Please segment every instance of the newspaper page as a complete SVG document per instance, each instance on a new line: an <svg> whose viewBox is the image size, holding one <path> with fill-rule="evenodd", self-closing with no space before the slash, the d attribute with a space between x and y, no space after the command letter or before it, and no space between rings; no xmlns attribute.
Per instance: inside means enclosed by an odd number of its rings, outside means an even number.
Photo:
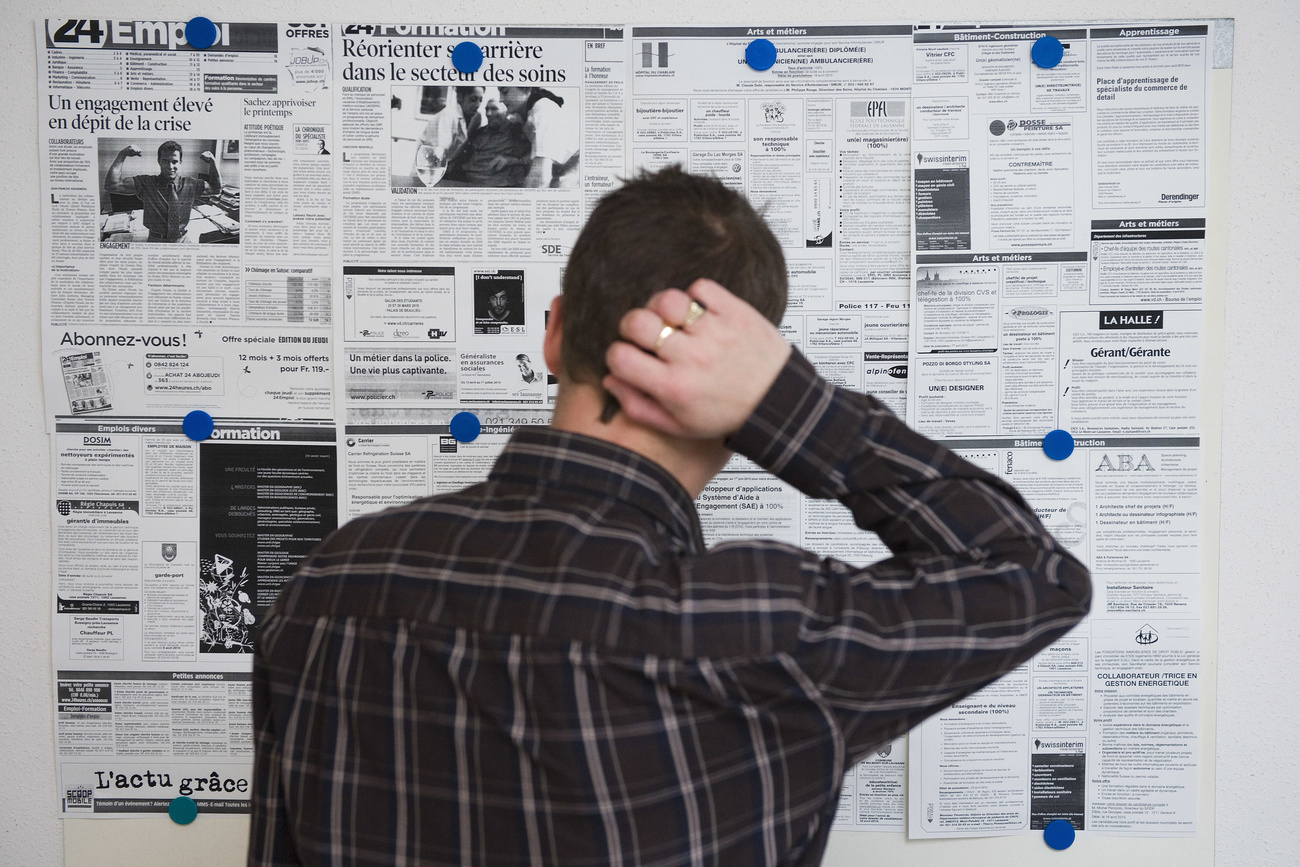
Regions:
<svg viewBox="0 0 1300 867"><path fill-rule="evenodd" d="M166 811L172 797L190 795L205 812L247 811L251 759L250 675L252 642L263 614L301 557L337 524L336 436L333 423L332 156L336 148L331 105L330 27L323 25L217 22L216 43L201 52L186 44L186 22L53 18L38 25L40 162L42 171L44 381L53 457L53 629L60 814L102 817ZM181 419L197 409L216 419L211 438L198 443L185 435Z"/></svg>
<svg viewBox="0 0 1300 867"><path fill-rule="evenodd" d="M631 88L627 138L629 166L651 170L676 163L693 172L714 175L752 200L784 247L790 283L789 305L782 332L835 384L876 394L901 415L906 407L908 295L911 25L908 26L635 27L628 45ZM775 538L862 565L888 556L878 539L859 530L841 504L809 499L748 461L736 457L696 501L706 539L711 544L730 538ZM904 817L904 749L901 741L885 745L846 775L835 828L861 830L902 830ZM776 45L775 65L762 72L745 63L746 45L761 37Z"/></svg>
<svg viewBox="0 0 1300 867"><path fill-rule="evenodd" d="M913 37L913 247L908 422L1017 486L1053 534L1091 568L1096 589L1091 618L1017 671L928 720L909 739L909 834L913 838L1029 833L1064 818L1079 832L1167 836L1195 834L1201 616L1200 525L1200 402L1202 298L1205 290L1208 89L1211 25L1203 22L1094 26L920 26ZM1046 69L1031 61L1031 47L1046 35L1065 47L1060 64ZM1071 456L1053 461L1043 451L1044 436L1059 428L1074 436Z"/></svg>
<svg viewBox="0 0 1300 867"><path fill-rule="evenodd" d="M185 44L185 22L52 19L38 25L40 158L42 167L45 384L50 416L183 415L195 409L230 418L332 418L331 382L332 149L328 28L218 22L218 43L200 52Z"/></svg>
<svg viewBox="0 0 1300 867"><path fill-rule="evenodd" d="M548 424L555 389L541 350L550 302L560 291L563 266L589 209L624 176L625 54L621 28L346 24L334 42L335 112L342 132L339 171L336 275L341 315L334 329L341 356L335 382L343 419L340 479L346 518L482 481L515 426ZM482 426L479 438L466 444L451 437L450 420L463 411L474 414ZM468 40L481 48L483 63L475 72L460 72L452 62L453 49Z"/></svg>

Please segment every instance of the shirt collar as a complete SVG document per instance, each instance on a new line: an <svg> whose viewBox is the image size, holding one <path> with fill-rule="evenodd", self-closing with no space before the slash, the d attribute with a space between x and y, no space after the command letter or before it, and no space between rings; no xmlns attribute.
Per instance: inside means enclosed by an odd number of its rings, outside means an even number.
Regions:
<svg viewBox="0 0 1300 867"><path fill-rule="evenodd" d="M630 450L606 441L549 427L522 427L517 429L494 465L489 478L495 481L510 481L588 491L602 498L615 499L644 511L663 524L672 535L683 540L692 551L702 552L705 547L697 513L693 501L679 482L662 466Z"/></svg>

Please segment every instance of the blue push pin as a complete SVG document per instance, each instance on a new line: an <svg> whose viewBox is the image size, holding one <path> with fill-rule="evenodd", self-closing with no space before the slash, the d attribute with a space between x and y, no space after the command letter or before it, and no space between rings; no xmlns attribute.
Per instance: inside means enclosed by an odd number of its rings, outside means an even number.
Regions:
<svg viewBox="0 0 1300 867"><path fill-rule="evenodd" d="M477 44L469 41L465 41L456 45L452 52L452 62L456 70L465 74L472 74L478 71L482 65L484 57L482 50Z"/></svg>
<svg viewBox="0 0 1300 867"><path fill-rule="evenodd" d="M450 423L450 433L457 441L466 443L471 442L479 436L481 429L481 425L479 420L472 412L462 411L453 416Z"/></svg>
<svg viewBox="0 0 1300 867"><path fill-rule="evenodd" d="M185 35L187 43L197 49L205 49L217 42L218 30L216 24L207 17L197 16L188 21L185 28Z"/></svg>
<svg viewBox="0 0 1300 867"><path fill-rule="evenodd" d="M770 69L775 63L777 52L775 45L768 39L760 38L750 42L746 48L745 53L746 62L753 70L762 71Z"/></svg>
<svg viewBox="0 0 1300 867"><path fill-rule="evenodd" d="M169 817L178 825L187 825L193 822L197 816L198 810L196 802L192 798L185 796L178 796L171 801L168 808Z"/></svg>
<svg viewBox="0 0 1300 867"><path fill-rule="evenodd" d="M1044 841L1051 848L1055 850L1063 850L1071 846L1075 839L1076 833L1071 823L1064 819L1058 819L1049 823L1044 830Z"/></svg>
<svg viewBox="0 0 1300 867"><path fill-rule="evenodd" d="M1071 455L1075 447L1073 435L1064 430L1058 429L1050 432L1043 439L1042 447L1045 454L1054 461L1063 461Z"/></svg>
<svg viewBox="0 0 1300 867"><path fill-rule="evenodd" d="M194 410L186 415L183 421L183 431L191 439L197 441L204 441L212 435L214 428L214 420L207 412L200 410Z"/></svg>
<svg viewBox="0 0 1300 867"><path fill-rule="evenodd" d="M1060 40L1053 36L1045 35L1035 41L1031 50L1031 58L1037 66L1048 69L1056 67L1063 58L1064 48Z"/></svg>

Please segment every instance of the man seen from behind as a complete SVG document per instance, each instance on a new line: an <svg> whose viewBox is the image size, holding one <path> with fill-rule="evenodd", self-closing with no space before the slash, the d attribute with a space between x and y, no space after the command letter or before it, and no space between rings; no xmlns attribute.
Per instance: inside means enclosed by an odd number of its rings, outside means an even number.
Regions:
<svg viewBox="0 0 1300 867"><path fill-rule="evenodd" d="M716 180L669 169L636 178L600 201L573 249L545 334L544 357L559 384L552 424L515 432L484 483L353 520L306 559L269 614L258 641L254 683L256 763L249 864L610 865L817 865L822 859L845 771L873 749L1019 665L1073 627L1089 609L1088 572L1050 536L1012 487L908 428L875 398L829 385L779 333L788 288L781 247L745 199ZM864 533L877 533L893 556L862 568L773 540L730 541L706 547L693 501L735 452L811 497L839 499Z"/></svg>

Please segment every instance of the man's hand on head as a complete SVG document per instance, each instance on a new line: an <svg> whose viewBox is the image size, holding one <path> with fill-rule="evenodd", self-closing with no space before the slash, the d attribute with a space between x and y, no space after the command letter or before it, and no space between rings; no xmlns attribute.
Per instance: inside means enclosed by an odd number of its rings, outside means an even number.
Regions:
<svg viewBox="0 0 1300 867"><path fill-rule="evenodd" d="M610 373L601 384L618 399L628 418L669 435L695 439L723 438L737 431L751 415L780 372L792 350L777 328L751 306L712 280L699 279L685 292L674 288L655 294L644 307L629 311L620 322L620 340L611 345L605 357ZM692 319L692 300L702 305L705 311Z"/></svg>

